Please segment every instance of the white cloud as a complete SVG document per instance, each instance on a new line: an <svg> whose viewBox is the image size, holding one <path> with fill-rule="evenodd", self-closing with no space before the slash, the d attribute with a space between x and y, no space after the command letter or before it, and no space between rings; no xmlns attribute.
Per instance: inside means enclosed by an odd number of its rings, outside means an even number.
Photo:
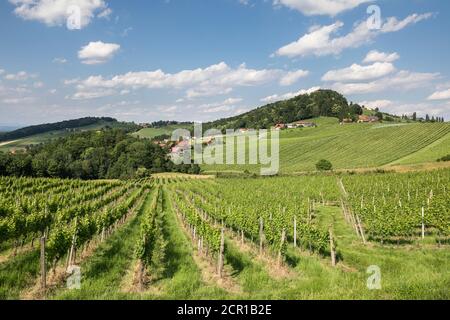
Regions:
<svg viewBox="0 0 450 320"><path fill-rule="evenodd" d="M44 83L40 81L33 83L33 87L37 89L40 88L44 87Z"/></svg>
<svg viewBox="0 0 450 320"><path fill-rule="evenodd" d="M441 75L438 73L419 73L402 70L391 75L371 82L351 83L347 83L337 82L332 85L333 89L343 94L360 94L373 93L391 90L410 90L425 87L430 85L432 81L436 80Z"/></svg>
<svg viewBox="0 0 450 320"><path fill-rule="evenodd" d="M285 86L289 86L294 84L300 79L305 77L309 75L309 71L301 70L296 70L298 71L293 71L289 72L284 76L282 77L280 81L280 85Z"/></svg>
<svg viewBox="0 0 450 320"><path fill-rule="evenodd" d="M391 106L386 109L389 113L400 115L405 114L411 115L415 112L422 117L426 115L426 114L438 116L446 115L447 117L450 113L450 105L435 105L431 103L426 103L423 102L419 103L395 103Z"/></svg>
<svg viewBox="0 0 450 320"><path fill-rule="evenodd" d="M445 100L450 99L450 89L446 89L448 90L438 91L434 92L433 94L428 97L428 100Z"/></svg>
<svg viewBox="0 0 450 320"><path fill-rule="evenodd" d="M72 80L64 82L67 84L76 84L77 90L83 92L99 89L107 89L134 90L142 88L153 89L168 89L185 90L187 98L193 99L194 98L226 94L230 93L234 87L249 87L264 84L274 80L279 79L287 73L277 69L267 69L257 70L247 68L244 63L235 69L222 62L205 68L200 68L192 70L184 70L174 74L166 73L161 70L152 71L132 72L115 76L106 80L103 76L92 76L83 80Z"/></svg>
<svg viewBox="0 0 450 320"><path fill-rule="evenodd" d="M361 22L355 26L351 32L343 36L337 37L333 36L345 25L339 20L333 24L325 26L315 26L310 28L309 32L301 37L296 41L289 44L279 49L275 54L279 56L294 57L301 57L313 55L317 56L338 55L344 50L350 48L355 48L370 42L380 34L394 32L398 31L410 25L432 17L430 12L425 14L413 14L400 21L393 17L386 19L382 25L380 30L370 30L367 25L366 21Z"/></svg>
<svg viewBox="0 0 450 320"><path fill-rule="evenodd" d="M9 0L15 7L14 12L16 15L26 20L32 20L41 22L49 26L61 26L66 24L67 19L73 15L71 8L79 8L80 16L80 27L82 28L88 25L97 13L103 14L108 8L104 0Z"/></svg>
<svg viewBox="0 0 450 320"><path fill-rule="evenodd" d="M229 98L221 102L219 102L204 104L199 106L198 109L202 110L203 113L212 113L227 112L231 111L235 109L237 104L243 101L243 99L239 98Z"/></svg>
<svg viewBox="0 0 450 320"><path fill-rule="evenodd" d="M355 64L347 68L336 70L332 70L326 73L322 78L323 81L334 81L338 82L357 81L361 81L379 78L390 74L395 71L394 65L390 63L385 63L378 62L367 66L363 66Z"/></svg>
<svg viewBox="0 0 450 320"><path fill-rule="evenodd" d="M388 53L380 52L376 50L373 50L368 53L363 62L365 63L384 62L393 62L399 59L400 58L399 54L395 52L393 53Z"/></svg>
<svg viewBox="0 0 450 320"><path fill-rule="evenodd" d="M243 99L241 98L229 98L227 99L222 103L226 105L231 105L239 103L243 101Z"/></svg>
<svg viewBox="0 0 450 320"><path fill-rule="evenodd" d="M97 15L98 18L102 18L109 19L110 15L112 14L112 10L110 8L106 8Z"/></svg>
<svg viewBox="0 0 450 320"><path fill-rule="evenodd" d="M315 15L323 15L334 16L342 12L355 8L361 4L373 1L371 0L274 0L274 5L283 5L292 9L297 10L308 16Z"/></svg>
<svg viewBox="0 0 450 320"><path fill-rule="evenodd" d="M373 109L380 108L378 109L383 109L383 110L394 105L394 102L390 100L375 100L373 101L363 101L359 102L359 105L367 107Z"/></svg>
<svg viewBox="0 0 450 320"><path fill-rule="evenodd" d="M7 105L8 105L27 104L32 102L36 100L35 99L31 97L25 97L21 98L7 98L2 100L2 104L3 103Z"/></svg>
<svg viewBox="0 0 450 320"><path fill-rule="evenodd" d="M303 89L296 92L291 92L284 94L280 95L276 94L263 98L259 101L266 103L270 103L283 100L287 100L303 94L308 94L312 93L321 89L320 87L314 87L307 89Z"/></svg>
<svg viewBox="0 0 450 320"><path fill-rule="evenodd" d="M67 63L67 60L64 58L55 58L54 60L53 58L53 63L59 64L63 64Z"/></svg>
<svg viewBox="0 0 450 320"><path fill-rule="evenodd" d="M5 71L4 69L0 69L0 75L6 72Z"/></svg>
<svg viewBox="0 0 450 320"><path fill-rule="evenodd" d="M101 64L106 62L112 58L117 52L120 48L120 45L112 43L104 43L100 41L95 42L91 42L87 45L81 48L82 49L78 52L78 56L82 63L90 65L97 64Z"/></svg>
<svg viewBox="0 0 450 320"><path fill-rule="evenodd" d="M98 89L94 90L84 91L79 91L74 94L74 95L67 97L68 99L77 100L85 100L101 98L113 95L117 93L114 90L110 89Z"/></svg>
<svg viewBox="0 0 450 320"><path fill-rule="evenodd" d="M35 78L38 76L34 74L30 74L25 71L21 71L15 74L8 74L3 77L7 80L16 81L25 81L31 78Z"/></svg>

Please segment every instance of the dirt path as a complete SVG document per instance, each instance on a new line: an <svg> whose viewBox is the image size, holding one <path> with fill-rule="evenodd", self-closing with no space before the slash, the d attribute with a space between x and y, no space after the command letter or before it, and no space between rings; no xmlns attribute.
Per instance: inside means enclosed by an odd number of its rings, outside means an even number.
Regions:
<svg viewBox="0 0 450 320"><path fill-rule="evenodd" d="M15 143L21 140L12 140L14 141L0 142L0 147L1 147L11 144Z"/></svg>

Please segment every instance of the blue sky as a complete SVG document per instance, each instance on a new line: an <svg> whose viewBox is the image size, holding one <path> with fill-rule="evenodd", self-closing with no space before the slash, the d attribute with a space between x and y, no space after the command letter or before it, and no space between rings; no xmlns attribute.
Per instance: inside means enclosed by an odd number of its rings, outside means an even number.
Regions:
<svg viewBox="0 0 450 320"><path fill-rule="evenodd" d="M110 116L127 121L146 122L158 120L205 121L235 115L274 101L323 88L331 88L343 93L349 100L399 114L416 112L450 118L450 43L447 34L450 30L450 1L439 0L173 0L3 0L0 4L0 124L25 125L88 116ZM375 4L380 19L373 20L367 9Z"/></svg>

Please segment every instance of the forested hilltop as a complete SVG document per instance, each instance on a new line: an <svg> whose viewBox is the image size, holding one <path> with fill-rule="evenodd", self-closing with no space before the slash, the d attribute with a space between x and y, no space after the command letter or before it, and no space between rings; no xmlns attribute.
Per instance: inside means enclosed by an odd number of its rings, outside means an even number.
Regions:
<svg viewBox="0 0 450 320"><path fill-rule="evenodd" d="M72 134L66 137L60 138L47 143L32 147L26 152L14 154L5 154L0 152L0 175L43 177L78 178L82 179L129 178L146 176L151 173L168 172L198 173L200 170L198 166L190 165L175 166L167 156L168 151L146 139L141 139L131 136L128 131L121 129L104 129L97 131L91 131Z"/></svg>
<svg viewBox="0 0 450 320"><path fill-rule="evenodd" d="M363 108L357 104L349 103L345 97L339 93L331 90L319 90L310 94L300 95L291 99L272 103L253 110L247 113L234 117L213 121L203 126L206 128L230 129L247 128L251 128L255 129L268 128L278 123L289 123L299 120L303 120L321 116L331 117L335 117L340 119L349 118L356 120L359 115L363 114Z"/></svg>
<svg viewBox="0 0 450 320"><path fill-rule="evenodd" d="M83 118L53 123L43 124L25 127L10 132L0 133L0 142L5 141L18 139L34 135L60 130L67 130L79 128L101 123L101 122L106 123L117 124L118 122L116 119L108 117L87 117ZM138 126L131 123L121 123L123 127L127 127L131 130L137 130Z"/></svg>

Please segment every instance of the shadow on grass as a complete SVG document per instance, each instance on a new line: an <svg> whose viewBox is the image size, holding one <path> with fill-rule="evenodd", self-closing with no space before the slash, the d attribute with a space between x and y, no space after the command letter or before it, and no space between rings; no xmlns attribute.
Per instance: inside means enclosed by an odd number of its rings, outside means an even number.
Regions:
<svg viewBox="0 0 450 320"><path fill-rule="evenodd" d="M15 299L20 299L20 291L29 285L31 285L39 274L39 252L36 250L16 257L3 264L0 264L0 300Z"/></svg>

